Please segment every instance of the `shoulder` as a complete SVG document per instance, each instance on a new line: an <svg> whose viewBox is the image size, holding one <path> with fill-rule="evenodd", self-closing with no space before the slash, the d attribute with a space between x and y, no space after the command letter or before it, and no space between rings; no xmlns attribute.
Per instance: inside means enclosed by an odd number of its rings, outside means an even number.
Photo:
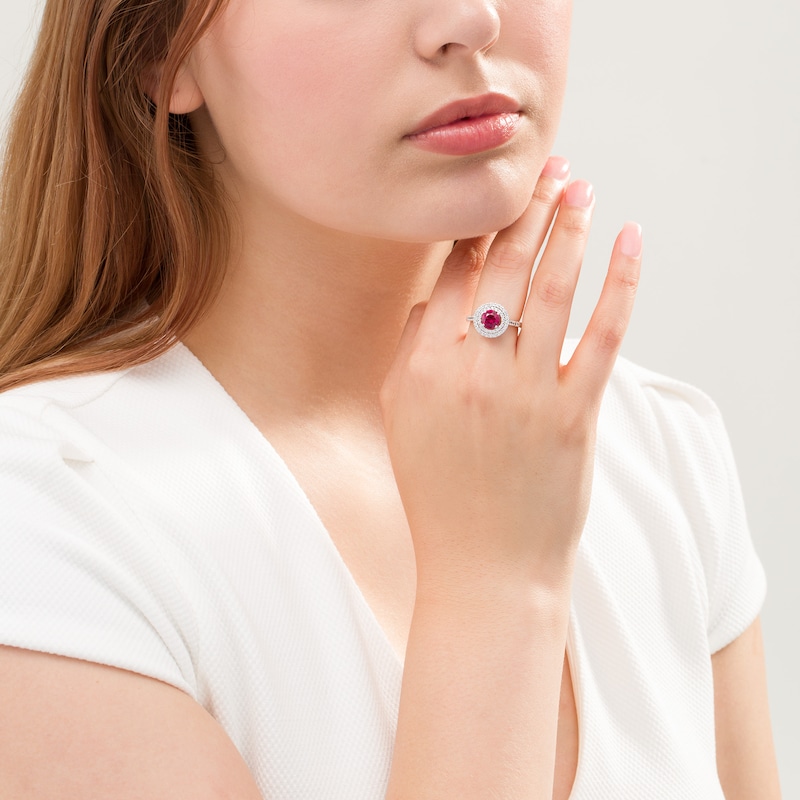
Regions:
<svg viewBox="0 0 800 800"><path fill-rule="evenodd" d="M732 484L739 491L738 479L729 440L721 414L715 402L701 389L680 380L652 371L620 357L615 366L603 400L598 426L600 452L609 448L632 463L646 465L646 471L660 476L682 494L688 493L696 496L705 491L730 490Z"/></svg>
<svg viewBox="0 0 800 800"><path fill-rule="evenodd" d="M105 394L125 373L108 373L72 377L29 384L0 393L0 474L14 466L14 472L21 470L23 474L40 469L47 460L91 460L91 456L81 448L86 438L70 413L75 409L89 405Z"/></svg>
<svg viewBox="0 0 800 800"><path fill-rule="evenodd" d="M718 418L719 412L715 403L708 395L696 386L652 370L619 355L616 361L605 393L603 411L606 416L620 412L637 413L657 413L671 415L677 414L693 419ZM561 358L562 363L567 363L579 341L571 339L565 342Z"/></svg>
<svg viewBox="0 0 800 800"><path fill-rule="evenodd" d="M49 513L72 509L75 513L88 512L87 497L78 475L81 464L90 464L93 460L91 438L85 428L77 422L72 412L102 396L119 378L119 374L103 374L40 382L13 389L0 394L0 493L3 499L3 515L6 519L15 513L25 516L26 525L41 524Z"/></svg>
<svg viewBox="0 0 800 800"><path fill-rule="evenodd" d="M702 573L707 601L709 646L714 653L744 631L760 610L766 589L764 573L751 539L740 482L730 441L719 408L706 393L688 383L651 371L620 357L609 383L598 424L598 468L610 484L619 487L628 505L636 507L643 531L658 549L667 540L683 540L690 545Z"/></svg>
<svg viewBox="0 0 800 800"><path fill-rule="evenodd" d="M696 434L708 427L716 429L721 421L720 413L714 401L700 389L683 381L652 371L621 357L617 361L608 386L604 409L607 414L626 415L633 414L635 419L647 419L657 427L662 436L669 438L689 433ZM642 433L646 434L651 431L648 425Z"/></svg>
<svg viewBox="0 0 800 800"><path fill-rule="evenodd" d="M192 361L196 361L184 347L176 347L151 362L117 371L85 374L31 383L0 393L0 437L29 435L33 438L73 437L81 440L81 422L88 430L94 420L101 422L104 416L136 420L146 409L141 406L143 399L159 406L168 414L175 405L172 398L178 395L192 379Z"/></svg>
<svg viewBox="0 0 800 800"><path fill-rule="evenodd" d="M203 450L204 443L230 415L224 391L186 347L178 345L152 361L120 371L79 375L29 384L0 393L0 475L11 470L19 474L20 459L34 458L37 463L22 471L41 475L45 466L64 462L93 464L107 475L123 481L135 476L147 477L148 464L166 453L196 455Z"/></svg>
<svg viewBox="0 0 800 800"><path fill-rule="evenodd" d="M612 455L621 463L626 459L631 463L642 465L647 461L647 471L660 473L674 480L680 473L693 470L698 464L717 459L730 460L730 446L720 412L714 401L702 390L688 383L648 369L620 356L616 362L603 397L598 423L598 451ZM566 363L577 345L577 340L567 340L562 355L562 363Z"/></svg>
<svg viewBox="0 0 800 800"><path fill-rule="evenodd" d="M135 403L126 388L135 370L80 376L31 384L0 394L0 544L5 555L0 564L0 644L70 656L141 672L187 690L195 681L188 647L193 640L191 611L176 585L162 548L123 496L110 452L98 431L108 420L123 428L127 405Z"/></svg>
<svg viewBox="0 0 800 800"><path fill-rule="evenodd" d="M621 357L616 365L604 400L600 418L600 448L613 450L641 468L643 473L654 475L673 492L690 518L708 522L715 519L717 526L728 529L732 526L747 528L739 479L731 444L718 406L708 395L697 387L639 366Z"/></svg>

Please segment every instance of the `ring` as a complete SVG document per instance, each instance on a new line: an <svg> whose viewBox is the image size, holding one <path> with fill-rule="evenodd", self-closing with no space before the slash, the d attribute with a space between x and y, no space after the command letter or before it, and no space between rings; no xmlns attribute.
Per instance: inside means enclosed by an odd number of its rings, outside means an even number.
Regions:
<svg viewBox="0 0 800 800"><path fill-rule="evenodd" d="M476 331L481 335L487 338L494 338L500 336L510 327L521 328L521 322L511 320L508 313L504 307L497 303L488 303L480 306L471 315L467 317L467 321L471 321Z"/></svg>

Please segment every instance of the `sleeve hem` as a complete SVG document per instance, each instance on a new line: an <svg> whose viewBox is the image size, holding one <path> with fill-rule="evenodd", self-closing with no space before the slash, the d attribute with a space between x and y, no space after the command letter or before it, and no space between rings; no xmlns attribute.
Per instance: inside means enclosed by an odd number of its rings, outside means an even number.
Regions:
<svg viewBox="0 0 800 800"><path fill-rule="evenodd" d="M117 668L168 684L187 694L196 700L196 695L192 688L179 672L168 665L155 663L154 657L143 654L139 658L128 655L123 660L114 654L120 651L95 642L94 646L88 643L90 638L88 631L83 631L82 635L72 636L73 641L65 640L60 641L58 636L37 637L18 629L7 620L3 621L2 645ZM75 641L80 641L80 646L76 646Z"/></svg>
<svg viewBox="0 0 800 800"><path fill-rule="evenodd" d="M767 589L765 573L759 560L754 559L748 571L739 585L749 587L747 591L743 591L736 601L735 606L727 616L717 619L708 633L709 648L712 655L721 650L736 639L749 628L758 616L763 606Z"/></svg>

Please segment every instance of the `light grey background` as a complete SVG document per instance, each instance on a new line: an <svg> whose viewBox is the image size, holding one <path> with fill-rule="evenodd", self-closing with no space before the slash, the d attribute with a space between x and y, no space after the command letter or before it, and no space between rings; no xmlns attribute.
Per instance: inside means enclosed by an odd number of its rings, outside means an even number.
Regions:
<svg viewBox="0 0 800 800"><path fill-rule="evenodd" d="M700 386L714 397L724 414L737 457L754 537L769 578L769 596L763 613L773 718L785 799L800 797L800 691L798 687L800 587L800 548L796 506L800 490L800 426L798 422L800 323L800 49L795 45L800 27L800 7L795 0L763 0L758 4L736 0L674 0L666 5L627 0L598 3L576 0L571 77L557 152L572 159L573 174L593 181L598 198L595 225L573 320L573 336L580 333L598 290L614 236L625 219L636 219L644 226L646 254L643 282L625 354L638 362ZM29 0L5 5L0 13L0 117L5 120L31 45L39 4Z"/></svg>
<svg viewBox="0 0 800 800"><path fill-rule="evenodd" d="M800 525L797 518L800 493L800 308L800 47L800 5L794 0L674 0L669 3L616 0L593 2L575 1L570 85L557 149L573 162L573 174L592 180L599 198L584 278L574 317L573 334L579 334L596 296L616 231L629 217L642 223L646 242L643 280L624 354L636 361L694 384L708 392L720 406L733 442L754 539L768 575L769 591L763 614L771 704L784 798L800 798Z"/></svg>

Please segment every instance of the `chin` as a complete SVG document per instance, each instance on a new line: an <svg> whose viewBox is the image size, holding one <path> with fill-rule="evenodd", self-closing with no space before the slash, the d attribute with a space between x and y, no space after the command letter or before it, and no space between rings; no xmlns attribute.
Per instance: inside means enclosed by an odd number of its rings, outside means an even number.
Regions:
<svg viewBox="0 0 800 800"><path fill-rule="evenodd" d="M509 226L521 216L530 202L535 182L534 178L526 180L518 174L512 184L492 185L488 183L477 189L473 186L470 191L460 192L455 200L421 203L402 218L396 216L394 223L400 222L402 230L387 238L394 238L402 241L431 242L471 238L496 232Z"/></svg>

